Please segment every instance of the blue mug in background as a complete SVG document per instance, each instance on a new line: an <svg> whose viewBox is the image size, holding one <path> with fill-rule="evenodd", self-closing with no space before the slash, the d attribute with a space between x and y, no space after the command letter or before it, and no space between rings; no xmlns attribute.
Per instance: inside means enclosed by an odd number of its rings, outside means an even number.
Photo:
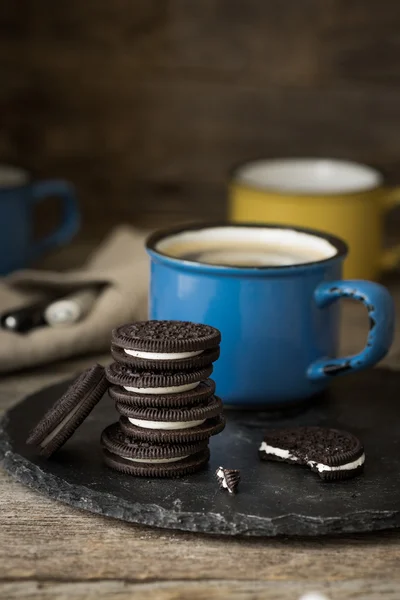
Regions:
<svg viewBox="0 0 400 600"><path fill-rule="evenodd" d="M4 275L18 269L26 267L48 251L54 248L68 243L79 229L80 219L77 201L73 187L69 183L58 180L48 180L36 182L32 182L28 173L23 169L15 167L0 165L0 275ZM62 201L62 221L57 229L45 237L37 241L33 240L34 206L48 197L59 197Z"/></svg>
<svg viewBox="0 0 400 600"><path fill-rule="evenodd" d="M310 398L324 390L333 378L371 367L386 354L392 342L394 330L394 305L389 292L379 284L362 280L341 280L342 264L347 252L346 243L335 237L318 231L286 227L281 225L226 224L196 225L155 232L147 241L147 250L151 258L150 319L184 320L205 323L218 328L222 335L220 359L215 363L213 376L217 385L217 393L227 405L245 407L281 406ZM366 348L357 355L338 357L340 316L338 300L344 297L356 299L368 309L370 326Z"/></svg>

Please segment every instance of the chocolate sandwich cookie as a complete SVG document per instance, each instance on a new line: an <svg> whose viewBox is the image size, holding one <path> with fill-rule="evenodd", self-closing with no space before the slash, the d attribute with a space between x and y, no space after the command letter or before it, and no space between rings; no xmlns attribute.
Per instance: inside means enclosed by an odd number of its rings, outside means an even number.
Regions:
<svg viewBox="0 0 400 600"><path fill-rule="evenodd" d="M182 321L164 321L150 320L123 325L113 330L112 335L112 352L115 360L133 365L138 368L165 371L184 370L204 367L217 359L219 355L220 331L208 325Z"/></svg>
<svg viewBox="0 0 400 600"><path fill-rule="evenodd" d="M195 428L203 424L206 420L217 416L222 413L222 402L218 397L213 396L207 400L194 406L173 408L143 407L137 407L125 404L122 402L116 402L116 409L122 415L126 416L132 425L146 429L160 429L168 431L175 431Z"/></svg>
<svg viewBox="0 0 400 600"><path fill-rule="evenodd" d="M211 365L202 369L196 369L185 372L173 372L167 371L158 373L150 371L137 370L123 364L112 362L106 369L106 375L109 382L123 387L126 391L143 394L158 395L168 395L178 393L183 393L197 388L202 380L207 379L211 374L213 369Z"/></svg>
<svg viewBox="0 0 400 600"><path fill-rule="evenodd" d="M103 432L101 438L104 460L109 467L127 474L149 477L176 477L186 475L199 470L206 465L209 459L209 453L207 441L174 445L159 445L134 439L124 433L120 428L118 422L106 428Z"/></svg>
<svg viewBox="0 0 400 600"><path fill-rule="evenodd" d="M111 354L115 361L131 366L136 369L150 369L154 371L183 371L193 369L198 369L209 365L219 359L220 351L219 347L213 348L209 350L202 351L197 355L186 358L182 358L174 360L170 359L165 359L151 360L130 355L127 350L113 344L111 346Z"/></svg>
<svg viewBox="0 0 400 600"><path fill-rule="evenodd" d="M215 417L208 419L202 424L188 428L180 429L157 429L142 427L135 425L129 421L128 417L122 415L120 418L120 425L125 434L138 440L149 441L159 444L179 444L197 441L206 439L221 432L225 426L225 421L223 415L219 415Z"/></svg>
<svg viewBox="0 0 400 600"><path fill-rule="evenodd" d="M338 480L351 478L361 472L364 466L365 456L363 445L357 437L347 431L318 427L300 427L296 428L280 429L267 431L259 449L259 457L263 460L272 460L308 466L324 480Z"/></svg>
<svg viewBox="0 0 400 600"><path fill-rule="evenodd" d="M100 400L108 388L108 384L103 367L99 365L95 365L81 373L65 393L47 412L31 432L26 443L39 446L41 455L49 457L67 441L81 424Z"/></svg>
<svg viewBox="0 0 400 600"><path fill-rule="evenodd" d="M215 382L211 379L207 379L199 384L196 388L180 393L162 395L148 394L141 394L127 391L123 387L115 385L111 386L109 390L109 394L113 400L129 406L146 407L174 408L184 406L192 406L209 399L215 392Z"/></svg>

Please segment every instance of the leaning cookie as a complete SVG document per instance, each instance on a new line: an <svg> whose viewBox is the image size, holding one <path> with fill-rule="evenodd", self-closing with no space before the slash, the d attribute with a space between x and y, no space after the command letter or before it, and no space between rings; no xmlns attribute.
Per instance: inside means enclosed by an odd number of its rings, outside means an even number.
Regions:
<svg viewBox="0 0 400 600"><path fill-rule="evenodd" d="M193 473L205 467L209 459L209 452L207 440L193 443L169 445L158 445L152 442L144 442L127 436L121 429L118 423L114 423L104 430L101 437L101 442L103 449L103 455L106 465L125 474L148 477L178 477Z"/></svg>
<svg viewBox="0 0 400 600"><path fill-rule="evenodd" d="M200 368L210 364L219 358L220 331L208 325L181 321L160 321L152 320L123 325L113 330L111 352L116 361L131 365L136 368L160 371L170 371Z"/></svg>
<svg viewBox="0 0 400 600"><path fill-rule="evenodd" d="M73 434L86 418L103 396L109 386L102 366L94 365L80 374L74 382L46 413L30 433L26 443L38 446L41 455L49 457L60 448Z"/></svg>
<svg viewBox="0 0 400 600"><path fill-rule="evenodd" d="M363 445L357 437L346 431L320 427L296 427L298 428L277 429L267 431L259 449L259 456L261 460L272 460L308 466L324 480L341 480L351 478L359 474L364 469L365 455Z"/></svg>

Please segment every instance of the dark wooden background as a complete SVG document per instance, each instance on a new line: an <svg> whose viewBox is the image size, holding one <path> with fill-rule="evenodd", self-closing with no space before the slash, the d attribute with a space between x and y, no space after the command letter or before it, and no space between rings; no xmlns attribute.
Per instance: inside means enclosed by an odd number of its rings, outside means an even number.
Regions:
<svg viewBox="0 0 400 600"><path fill-rule="evenodd" d="M228 169L238 161L257 156L309 155L347 157L385 167L392 181L400 181L400 4L399 0L112 0L3 0L0 4L0 160L25 165L42 177L64 176L77 184L84 217L84 235L102 236L114 223L156 224L224 216L226 204L226 181Z"/></svg>

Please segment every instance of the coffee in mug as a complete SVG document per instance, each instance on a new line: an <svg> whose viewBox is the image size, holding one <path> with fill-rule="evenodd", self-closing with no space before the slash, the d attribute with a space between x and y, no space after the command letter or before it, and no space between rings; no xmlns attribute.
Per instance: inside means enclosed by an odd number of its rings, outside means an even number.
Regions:
<svg viewBox="0 0 400 600"><path fill-rule="evenodd" d="M160 243L158 248L170 256L188 261L193 261L213 265L249 267L288 266L322 260L331 256L335 253L334 247L324 240L313 238L299 231L290 231L279 228L240 229L234 226L230 227L216 227L204 230L185 232L171 239L167 239Z"/></svg>

